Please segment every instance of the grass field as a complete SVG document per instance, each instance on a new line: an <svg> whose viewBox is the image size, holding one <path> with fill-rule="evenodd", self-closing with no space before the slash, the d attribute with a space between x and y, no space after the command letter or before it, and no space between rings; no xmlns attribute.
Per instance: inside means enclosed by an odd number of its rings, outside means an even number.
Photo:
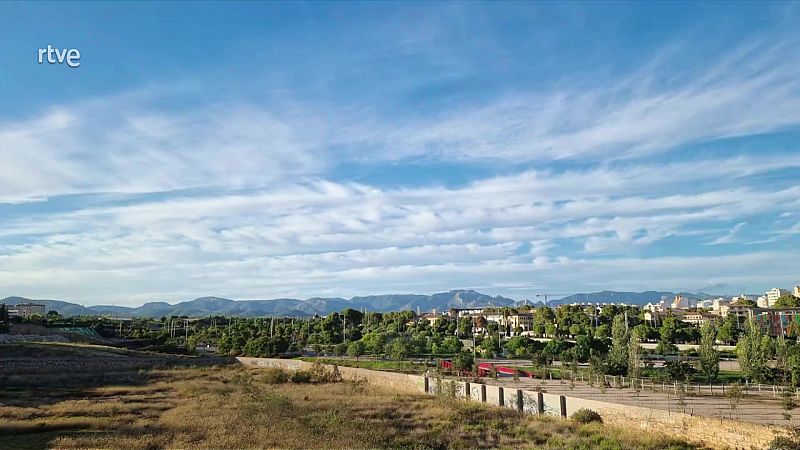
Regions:
<svg viewBox="0 0 800 450"><path fill-rule="evenodd" d="M511 410L464 403L454 399L395 392L383 387L351 382L323 383L303 383L287 381L286 376L273 370L226 366L136 372L126 384L68 388L5 389L0 397L0 448L114 448L137 449L172 448L467 448L512 447L563 449L660 449L693 448L680 441L593 424L582 425L569 421L524 416Z"/></svg>

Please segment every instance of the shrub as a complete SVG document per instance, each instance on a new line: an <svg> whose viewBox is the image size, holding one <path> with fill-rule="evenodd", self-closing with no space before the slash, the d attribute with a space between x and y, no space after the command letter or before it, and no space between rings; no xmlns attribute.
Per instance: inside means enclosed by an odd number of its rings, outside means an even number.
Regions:
<svg viewBox="0 0 800 450"><path fill-rule="evenodd" d="M289 373L285 370L281 368L268 368L262 372L262 380L267 384L279 384L286 383L289 379Z"/></svg>
<svg viewBox="0 0 800 450"><path fill-rule="evenodd" d="M788 427L786 435L779 435L774 438L769 445L769 450L796 450L800 449L800 427Z"/></svg>
<svg viewBox="0 0 800 450"><path fill-rule="evenodd" d="M572 414L571 419L579 423L585 424L588 423L597 422L602 423L602 419L600 415L596 412L592 410L584 408L581 408Z"/></svg>
<svg viewBox="0 0 800 450"><path fill-rule="evenodd" d="M348 390L350 394L361 394L367 391L368 385L369 383L366 377L361 378L357 376L352 379L346 382Z"/></svg>
<svg viewBox="0 0 800 450"><path fill-rule="evenodd" d="M311 377L311 381L317 383L334 383L342 381L342 376L337 366L335 364L330 370L324 365L317 362L314 362L308 372Z"/></svg>
<svg viewBox="0 0 800 450"><path fill-rule="evenodd" d="M308 371L299 370L294 372L289 376L289 380L295 383L309 383L313 381L314 377L312 373Z"/></svg>

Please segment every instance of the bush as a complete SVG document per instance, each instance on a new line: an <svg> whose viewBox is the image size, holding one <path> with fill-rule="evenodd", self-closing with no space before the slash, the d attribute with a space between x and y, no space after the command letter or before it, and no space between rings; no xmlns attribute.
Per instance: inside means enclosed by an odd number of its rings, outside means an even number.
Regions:
<svg viewBox="0 0 800 450"><path fill-rule="evenodd" d="M289 373L285 370L281 368L266 368L262 373L262 380L267 384L281 384L286 383L289 379Z"/></svg>
<svg viewBox="0 0 800 450"><path fill-rule="evenodd" d="M290 381L294 383L309 383L313 381L313 374L307 371L299 370L292 373L289 377Z"/></svg>
<svg viewBox="0 0 800 450"><path fill-rule="evenodd" d="M800 449L800 427L789 427L786 431L786 435L779 435L774 438L769 445L769 450L796 450Z"/></svg>
<svg viewBox="0 0 800 450"><path fill-rule="evenodd" d="M333 383L342 381L342 377L337 365L335 365L330 369L323 365L317 362L314 362L308 373L310 373L311 381L317 383Z"/></svg>
<svg viewBox="0 0 800 450"><path fill-rule="evenodd" d="M581 408L572 414L571 419L579 423L584 424L595 422L603 423L601 416L596 412L592 410L584 408Z"/></svg>

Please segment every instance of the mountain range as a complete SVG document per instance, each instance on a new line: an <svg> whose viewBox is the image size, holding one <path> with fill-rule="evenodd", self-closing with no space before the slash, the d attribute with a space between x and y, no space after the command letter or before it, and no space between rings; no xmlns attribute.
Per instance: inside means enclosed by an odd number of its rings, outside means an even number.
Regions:
<svg viewBox="0 0 800 450"><path fill-rule="evenodd" d="M486 295L473 290L452 290L431 295L405 294L391 294L353 297L349 299L339 298L312 298L305 300L287 298L264 300L234 300L216 297L203 297L175 304L163 302L150 302L138 307L131 307L107 305L88 306L57 300L33 300L21 297L7 297L0 302L10 305L32 302L46 305L46 311L54 310L65 316L161 317L166 316L181 316L198 317L214 315L248 317L281 316L302 317L326 314L348 308L379 312L407 310L419 311L444 311L450 308L467 308L491 306L514 306L522 303L506 297ZM585 294L576 294L548 302L551 306L574 303L621 303L643 305L649 302L658 302L662 297L673 298L676 293L655 291L635 292L605 291ZM707 294L680 293L688 298L696 300L711 297ZM542 302L534 302L532 306L541 306Z"/></svg>
<svg viewBox="0 0 800 450"><path fill-rule="evenodd" d="M451 308L465 308L485 306L513 306L517 303L512 299L500 296L489 296L473 290L450 290L452 291L428 295L404 294L393 294L353 297L349 299L339 298L312 298L304 300L286 298L265 300L234 300L216 297L203 297L175 304L163 302L150 302L138 307L113 306L109 305L88 306L57 300L33 300L21 297L7 297L0 302L10 305L32 302L46 305L46 311L54 310L65 316L95 315L125 317L145 317L184 316L197 317L215 315L249 317L276 316L306 317L317 314L322 315L348 308L380 312L407 310L431 311L435 309L441 311Z"/></svg>

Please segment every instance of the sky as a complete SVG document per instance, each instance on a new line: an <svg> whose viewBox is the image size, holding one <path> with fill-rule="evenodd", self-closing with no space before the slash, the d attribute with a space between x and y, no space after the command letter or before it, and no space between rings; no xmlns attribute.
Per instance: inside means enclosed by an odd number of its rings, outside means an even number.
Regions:
<svg viewBox="0 0 800 450"><path fill-rule="evenodd" d="M3 3L0 13L0 295L64 299L86 304L136 305L149 301L177 302L207 295L239 299L331 297L391 293L430 293L463 288L520 300L606 290L700 291L721 294L755 293L800 284L800 3L589 2L217 3ZM37 63L37 50L48 46L80 50L80 67Z"/></svg>

